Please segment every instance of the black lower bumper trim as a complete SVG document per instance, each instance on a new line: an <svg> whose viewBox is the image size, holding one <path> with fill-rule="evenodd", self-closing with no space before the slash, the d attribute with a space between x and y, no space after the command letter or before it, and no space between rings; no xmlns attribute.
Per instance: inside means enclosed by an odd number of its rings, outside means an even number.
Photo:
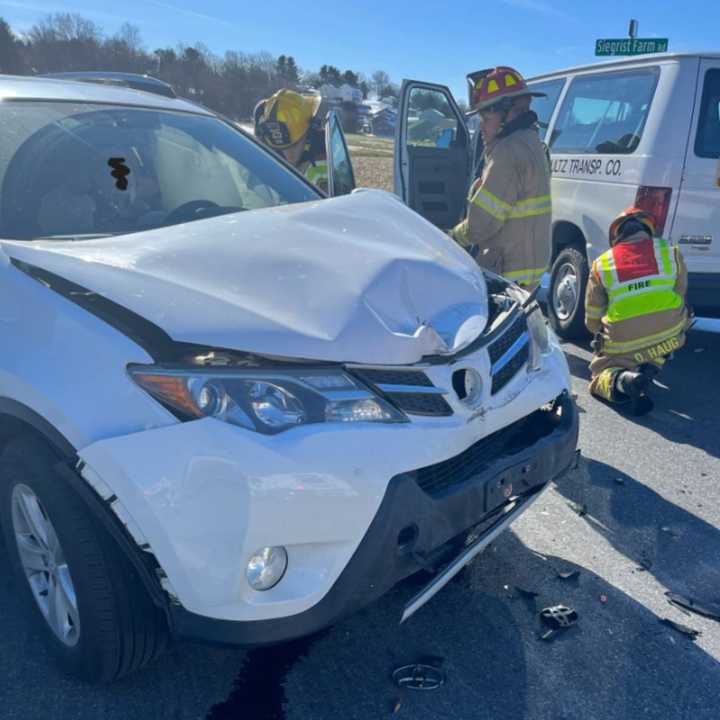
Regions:
<svg viewBox="0 0 720 720"><path fill-rule="evenodd" d="M215 619L191 613L179 606L171 607L175 635L214 643L250 646L278 643L317 632L378 598L403 579L444 559L468 533L484 523L490 525L502 509L506 488L512 484L514 496L533 495L549 482L564 475L575 463L578 432L578 413L573 402L565 392L557 401L562 413L556 416L553 429L520 452L500 457L476 476L442 497L431 497L421 489L412 472L396 476L390 481L383 501L365 536L346 567L325 597L310 609L296 615L269 620L240 622Z"/></svg>

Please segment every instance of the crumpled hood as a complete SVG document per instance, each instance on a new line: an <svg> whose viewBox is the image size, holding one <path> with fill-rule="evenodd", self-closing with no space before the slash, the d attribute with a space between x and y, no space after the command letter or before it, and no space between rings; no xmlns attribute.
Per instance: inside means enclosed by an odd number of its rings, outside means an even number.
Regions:
<svg viewBox="0 0 720 720"><path fill-rule="evenodd" d="M487 323L487 289L481 272L467 253L389 193L363 190L340 198L245 212L115 238L70 242L1 243L6 254L88 288L160 326L173 340L281 357L382 364L411 364L429 354L453 352L475 339Z"/></svg>

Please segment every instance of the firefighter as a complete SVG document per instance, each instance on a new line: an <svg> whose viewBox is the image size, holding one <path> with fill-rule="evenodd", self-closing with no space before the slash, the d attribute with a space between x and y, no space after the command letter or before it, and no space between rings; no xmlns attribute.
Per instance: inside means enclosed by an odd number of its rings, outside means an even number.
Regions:
<svg viewBox="0 0 720 720"><path fill-rule="evenodd" d="M595 336L593 343L594 354L590 364L591 377L590 391L594 396L613 403L631 403L633 413L639 416L648 412L654 407L647 393L653 378L663 366L668 356L684 344L690 316L685 301L687 286L687 271L679 248L656 236L653 215L638 208L630 207L620 213L610 226L609 235L610 248L592 263L585 301L585 325Z"/></svg>
<svg viewBox="0 0 720 720"><path fill-rule="evenodd" d="M279 153L311 182L324 192L328 192L328 173L325 148L324 127L319 114L321 99L318 95L304 95L288 89L282 89L269 98L259 102L254 111L255 135L264 143Z"/></svg>
<svg viewBox="0 0 720 720"><path fill-rule="evenodd" d="M549 265L551 250L551 224L550 167L547 149L538 134L536 114L530 110L531 97L545 95L530 90L520 73L509 67L501 66L469 74L471 112L480 113L482 138L484 143L484 163L481 176L472 184L469 195L467 218L450 231L451 236L467 249L477 246L476 259L479 264L530 290L538 284Z"/></svg>

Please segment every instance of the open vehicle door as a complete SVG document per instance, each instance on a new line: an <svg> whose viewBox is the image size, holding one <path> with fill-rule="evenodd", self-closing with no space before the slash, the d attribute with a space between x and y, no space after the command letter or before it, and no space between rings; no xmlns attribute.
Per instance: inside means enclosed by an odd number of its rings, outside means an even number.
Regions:
<svg viewBox="0 0 720 720"><path fill-rule="evenodd" d="M445 86L405 79L402 84L395 135L394 189L396 194L414 210L442 229L450 229L464 217L470 177L471 151L470 136L462 114L449 89Z"/></svg>
<svg viewBox="0 0 720 720"><path fill-rule="evenodd" d="M325 137L328 174L328 195L331 197L348 194L355 188L355 181L353 168L340 122L335 111L330 111L327 117L325 129Z"/></svg>

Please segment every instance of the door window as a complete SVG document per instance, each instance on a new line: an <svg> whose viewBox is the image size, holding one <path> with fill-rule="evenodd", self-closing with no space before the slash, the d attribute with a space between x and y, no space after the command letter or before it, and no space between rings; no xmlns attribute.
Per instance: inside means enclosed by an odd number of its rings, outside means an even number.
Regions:
<svg viewBox="0 0 720 720"><path fill-rule="evenodd" d="M342 130L335 114L331 113L328 118L328 130L327 139L328 145L329 195L334 196L349 194L355 187L354 173Z"/></svg>
<svg viewBox="0 0 720 720"><path fill-rule="evenodd" d="M440 91L416 87L411 90L409 99L406 142L410 146L418 146L444 148L456 146L458 138L458 119L449 104L446 95Z"/></svg>
<svg viewBox="0 0 720 720"><path fill-rule="evenodd" d="M659 75L658 69L652 68L639 71L585 76L576 77L572 82L564 100L550 140L550 145L554 153L579 153L628 154L634 152L640 141Z"/></svg>
<svg viewBox="0 0 720 720"><path fill-rule="evenodd" d="M564 78L531 84L530 89L534 92L538 92L545 93L546 97L538 97L532 99L531 108L538 116L538 123L542 131L540 136L544 137L563 86L565 82Z"/></svg>
<svg viewBox="0 0 720 720"><path fill-rule="evenodd" d="M695 143L695 154L700 157L711 158L720 158L720 69L711 69L706 72L705 76L703 94L700 111L700 116Z"/></svg>

